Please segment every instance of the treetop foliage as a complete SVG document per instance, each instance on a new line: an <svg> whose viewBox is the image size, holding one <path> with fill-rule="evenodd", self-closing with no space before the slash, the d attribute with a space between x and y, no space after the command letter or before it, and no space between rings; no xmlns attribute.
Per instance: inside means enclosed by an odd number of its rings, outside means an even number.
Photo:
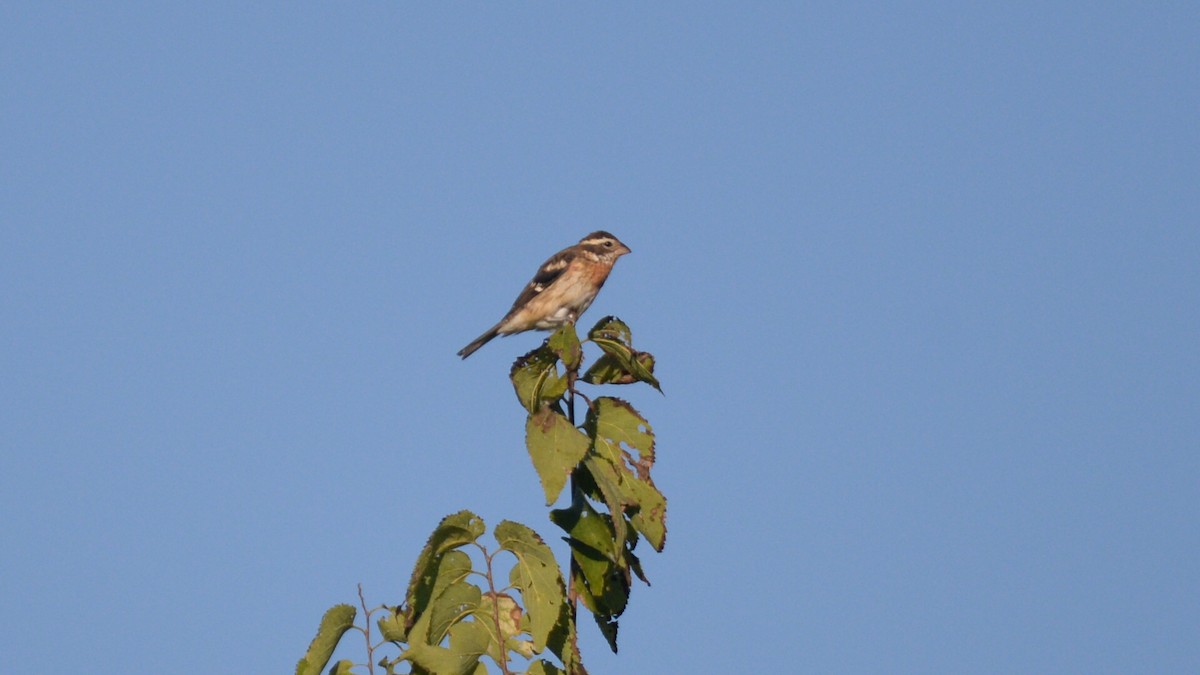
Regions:
<svg viewBox="0 0 1200 675"><path fill-rule="evenodd" d="M643 382L661 392L652 355L634 350L630 327L612 316L600 320L581 343L573 325L563 326L536 349L516 359L509 374L518 401L526 412L526 446L549 507L558 503L569 486L567 505L550 511L550 521L562 530L571 554L565 575L549 547L531 527L505 520L493 528L494 547L479 543L487 529L482 518L466 510L448 516L437 526L416 559L403 602L368 609L360 588L359 597L365 623L355 624L358 608L344 603L328 610L310 647L297 666L296 675L320 675L346 632L357 631L365 637L367 661L359 666L346 659L328 669L332 675L345 675L364 667L368 673L431 675L482 675L489 672L484 656L506 675L587 675L577 648L576 619L580 603L592 615L613 652L617 650L618 620L628 604L634 576L649 584L635 549L643 539L656 551L662 551L666 540L666 500L650 478L655 459L655 438L651 426L629 402L612 396L586 397L576 385L625 385ZM586 341L597 345L602 355L581 375ZM576 424L576 399L587 404L583 422ZM374 659L390 646L395 655Z"/></svg>

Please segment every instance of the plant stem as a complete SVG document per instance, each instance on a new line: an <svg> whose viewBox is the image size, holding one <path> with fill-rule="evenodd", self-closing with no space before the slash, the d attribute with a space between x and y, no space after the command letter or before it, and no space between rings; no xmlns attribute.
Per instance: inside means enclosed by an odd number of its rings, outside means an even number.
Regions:
<svg viewBox="0 0 1200 675"><path fill-rule="evenodd" d="M374 661L373 654L374 648L371 642L371 613L367 608L361 582L357 587L361 606L364 613L364 627L363 631L365 638L367 650L367 663L368 673L374 675Z"/></svg>
<svg viewBox="0 0 1200 675"><path fill-rule="evenodd" d="M575 384L577 376L577 371L567 371L567 387L568 397L567 401L569 419L573 426L575 423Z"/></svg>
<svg viewBox="0 0 1200 675"><path fill-rule="evenodd" d="M499 646L499 652L500 656L499 665L504 675L511 675L508 665L506 638L502 631L499 615L500 610L498 594L495 587L493 573L492 556L484 549L484 557L486 564L488 585L493 604L493 619Z"/></svg>
<svg viewBox="0 0 1200 675"><path fill-rule="evenodd" d="M577 563L573 554L573 549L568 545L569 572L566 582L566 596L571 605L572 623L575 617L577 606L577 597L574 587ZM567 374L568 382L567 390L568 396L567 400L569 419L572 426L576 426L575 409L575 398L576 394L575 385L578 375L578 367L573 370L568 370ZM574 470L570 476L570 490L572 505L577 504L583 500ZM589 399L589 408L591 403Z"/></svg>

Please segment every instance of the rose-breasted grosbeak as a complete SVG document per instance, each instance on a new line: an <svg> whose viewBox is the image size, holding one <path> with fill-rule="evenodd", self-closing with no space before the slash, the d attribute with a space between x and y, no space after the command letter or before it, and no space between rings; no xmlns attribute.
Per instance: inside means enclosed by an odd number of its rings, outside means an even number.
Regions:
<svg viewBox="0 0 1200 675"><path fill-rule="evenodd" d="M608 277L617 258L632 251L612 234L602 231L596 231L586 236L577 244L555 254L544 263L517 298L509 312L498 323L457 353L463 360L498 335L508 335L535 329L548 330L557 328L567 323L574 323L593 301Z"/></svg>

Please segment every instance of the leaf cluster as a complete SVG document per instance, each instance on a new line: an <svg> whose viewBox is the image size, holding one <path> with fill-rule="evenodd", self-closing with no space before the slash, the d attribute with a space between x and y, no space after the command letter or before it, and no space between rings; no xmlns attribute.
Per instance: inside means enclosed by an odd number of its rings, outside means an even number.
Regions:
<svg viewBox="0 0 1200 675"><path fill-rule="evenodd" d="M369 652L388 642L400 650L394 658L382 658L375 664L389 675L405 672L417 675L482 675L489 672L481 659L488 657L507 674L514 655L530 661L525 673L587 675L577 655L574 614L566 598L564 581L551 550L535 532L522 524L504 520L492 530L497 545L492 551L478 542L486 529L482 519L467 510L446 517L432 533L414 566L403 604L396 606L383 606L367 611L367 625L375 614L381 643L371 645ZM369 629L353 626L357 610L349 605L338 605L328 611L311 646L296 668L297 675L320 675L342 636L351 629L361 630L371 640ZM504 582L495 571L503 553L512 563ZM344 660L333 666L330 673L350 673L355 664ZM479 550L483 568L479 570L468 550ZM556 663L541 657L552 653Z"/></svg>
<svg viewBox="0 0 1200 675"><path fill-rule="evenodd" d="M661 386L653 374L654 360L650 354L633 349L631 330L617 318L605 317L588 333L588 340L598 345L604 354L582 375L579 342L572 326L562 328L540 348L518 359L510 373L516 393L527 412L526 443L549 505L556 503L569 479L572 486L569 506L551 512L551 521L564 530L571 549L571 591L593 615L611 647L616 652L618 619L627 606L633 575L647 581L635 549L643 537L656 551L662 551L666 536L666 500L651 480L655 441L651 426L631 404L619 398L604 396L589 400L582 429L573 422L575 383L581 381L593 384L630 384L643 381L661 392Z"/></svg>
<svg viewBox="0 0 1200 675"><path fill-rule="evenodd" d="M661 392L651 354L634 351L630 329L620 320L606 316L589 332L586 340L598 345L603 354L581 375L584 353L573 325L556 331L541 347L516 360L510 374L517 398L526 411L526 443L548 506L556 503L570 484L568 506L551 511L550 520L563 530L571 551L570 572L564 576L549 547L536 532L522 524L504 520L492 530L496 545L490 549L479 541L487 529L482 519L467 510L446 517L433 532L416 560L402 604L368 609L363 600L364 626L356 626L357 608L338 604L325 614L316 637L297 666L296 675L320 675L341 639L349 630L363 633L367 646L367 670L420 675L484 675L486 656L508 675L515 660L524 662L527 675L587 675L577 650L576 619L578 603L591 612L613 651L617 649L617 622L628 603L633 575L647 582L635 549L643 538L658 552L664 547L666 499L653 484L654 436L650 425L628 402L608 395L590 399L577 390L577 384L612 385L645 382ZM329 668L332 675L348 675L356 665L345 659ZM576 396L588 404L582 425L575 424ZM391 644L397 655L374 660L375 649ZM498 567L511 562L505 577Z"/></svg>

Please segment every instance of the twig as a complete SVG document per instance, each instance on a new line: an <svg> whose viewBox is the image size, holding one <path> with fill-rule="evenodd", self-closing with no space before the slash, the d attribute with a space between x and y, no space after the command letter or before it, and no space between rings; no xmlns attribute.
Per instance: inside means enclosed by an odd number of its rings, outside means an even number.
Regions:
<svg viewBox="0 0 1200 675"><path fill-rule="evenodd" d="M499 644L499 650L500 658L499 665L504 675L511 675L508 665L508 653L505 636L502 631L499 615L500 611L499 604L499 595L496 590L493 577L492 560L493 556L488 554L487 550L480 546L486 563L488 584L493 603L493 619Z"/></svg>
<svg viewBox="0 0 1200 675"><path fill-rule="evenodd" d="M371 641L371 613L367 608L361 582L357 587L361 606L364 613L364 623L365 627L363 631L365 638L367 650L367 663L368 673L374 675L374 660L373 655L374 647Z"/></svg>

